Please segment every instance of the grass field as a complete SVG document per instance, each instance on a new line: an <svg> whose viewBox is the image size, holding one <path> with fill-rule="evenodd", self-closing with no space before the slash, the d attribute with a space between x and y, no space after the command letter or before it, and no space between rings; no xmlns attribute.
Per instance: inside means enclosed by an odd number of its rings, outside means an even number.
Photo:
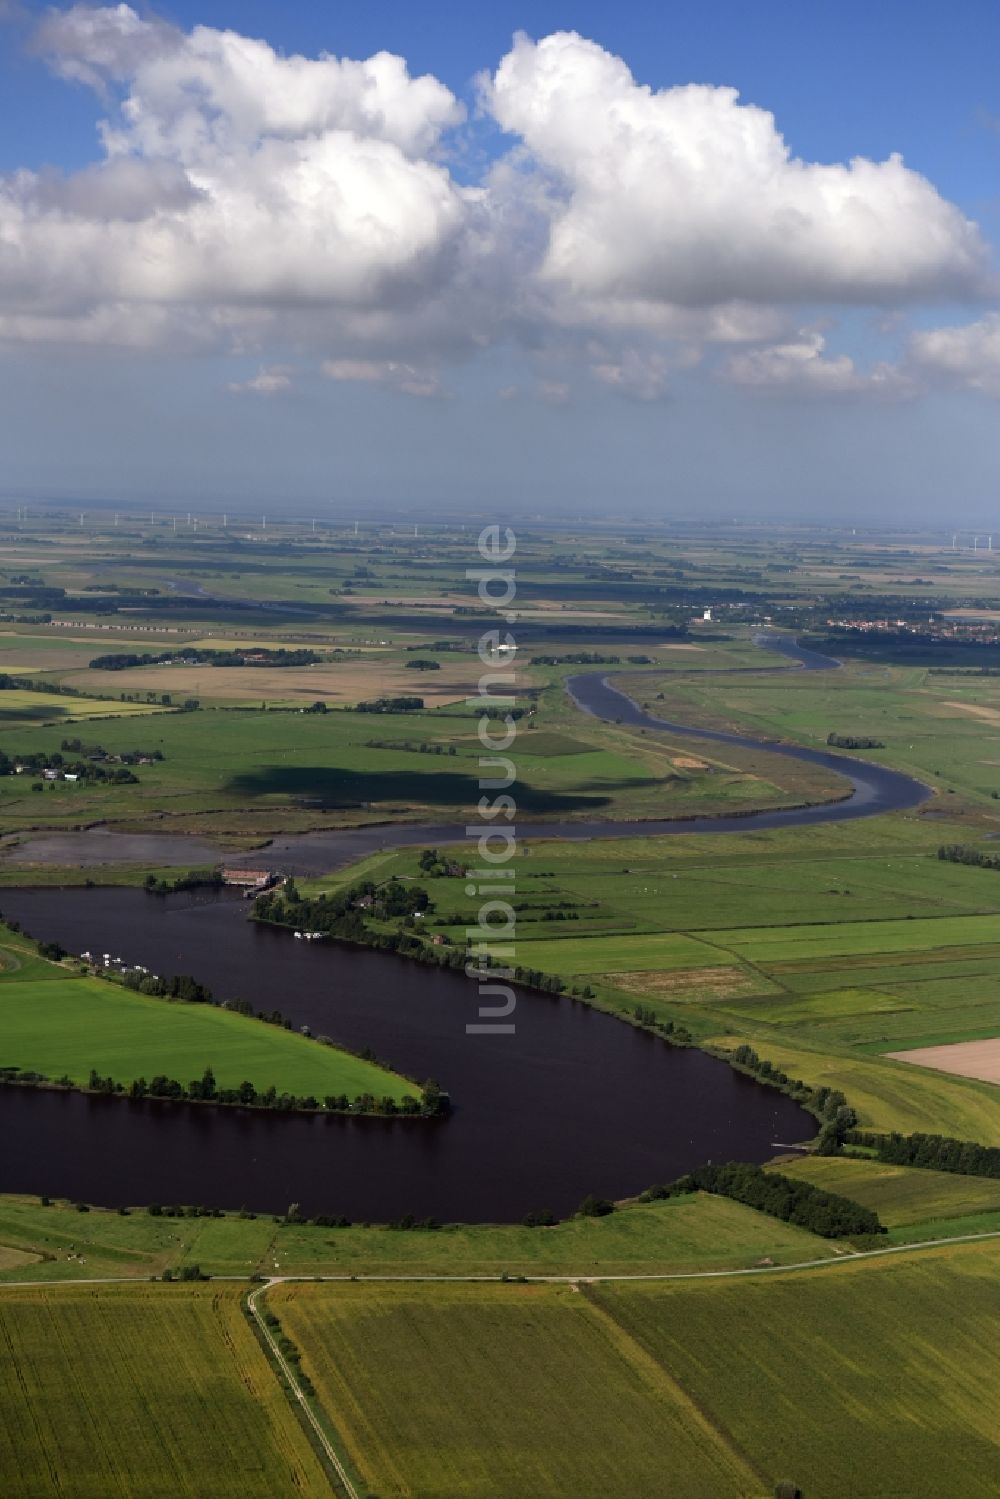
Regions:
<svg viewBox="0 0 1000 1499"><path fill-rule="evenodd" d="M841 1194L875 1210L888 1229L903 1229L939 1220L955 1220L983 1214L996 1214L996 1226L1000 1228L1000 1180L893 1165L853 1156L827 1157L813 1156L781 1164L780 1170L789 1176L809 1181L826 1190Z"/></svg>
<svg viewBox="0 0 1000 1499"><path fill-rule="evenodd" d="M0 1295L0 1460L5 1495L13 1499L204 1499L325 1499L330 1486L244 1316L237 1288L140 1286L6 1289Z"/></svg>
<svg viewBox="0 0 1000 1499"><path fill-rule="evenodd" d="M325 554L252 562L234 570L192 566L188 577L219 579L210 586L252 608L247 622L211 618L213 603L192 598L188 610L132 615L110 625L73 620L70 628L0 627L0 661L75 688L109 693L106 712L147 712L152 704L119 702L119 695L197 697L208 712L164 715L155 739L166 760L140 775L141 787L59 787L42 801L0 784L0 829L108 818L147 826L164 815L221 831L272 830L314 825L321 814L362 815L371 807L396 818L442 807L467 808L475 802L478 749L472 717L460 702L473 690L481 668L466 630L457 632L451 610L463 597L461 583L441 612L408 612L430 590L372 586L371 595L330 606L330 577L342 576L343 557ZM665 741L622 726L580 719L561 685L570 667L536 665L527 646L517 657L518 689L537 692L519 738L518 806L523 817L656 816L779 804L834 793L838 783L829 774L763 753ZM236 642L276 647L302 644L342 655L302 669L137 666L121 673L83 670L95 656L116 650L139 654L192 644L217 648ZM752 665L760 655L747 640L676 644L652 641L644 646L649 658L682 675ZM42 694L0 723L14 752L40 748L37 729L93 708L89 699ZM374 717L334 714L335 724L320 725L308 715L291 725L287 713L321 699L338 708L381 693L423 695L427 711ZM537 614L554 637L586 620L598 642L604 621L642 625L646 616L609 609L573 609L541 598ZM161 569L171 592L186 569L177 558L128 555L116 563L132 586L147 586ZM86 546L66 540L60 554L40 552L39 560L63 585L89 588ZM319 603L330 615L284 620L275 604ZM442 583L462 578L461 553L457 550L432 569ZM551 752L551 742L570 725L581 748L569 755ZM408 670L414 651L439 661L436 672ZM109 749L131 747L102 726L101 739ZM553 582L538 574L532 586L543 591ZM456 649L434 649L437 636ZM449 764L427 758L436 749ZM123 539L104 539L116 552ZM572 634L562 648L581 644ZM377 556L373 576L387 559Z"/></svg>
<svg viewBox="0 0 1000 1499"><path fill-rule="evenodd" d="M323 1404L359 1470L380 1499L524 1499L525 1495L577 1496L657 1493L667 1472L682 1478L685 1499L718 1499L725 1494L753 1499L762 1491L753 1472L660 1366L568 1286L344 1286L294 1285L271 1289L266 1300L298 1347Z"/></svg>
<svg viewBox="0 0 1000 1499"><path fill-rule="evenodd" d="M1000 1415L1000 1348L994 1333L1000 1309L1000 1245L986 1243L927 1250L918 1254L842 1265L830 1270L729 1281L639 1286L599 1286L587 1292L674 1378L715 1427L772 1483L782 1478L794 1481L810 1499L843 1499L847 1494L887 1499L937 1499L948 1493L979 1499L995 1495Z"/></svg>
<svg viewBox="0 0 1000 1499"><path fill-rule="evenodd" d="M261 1092L273 1084L279 1091L322 1098L328 1094L387 1094L397 1099L418 1090L398 1076L361 1059L279 1027L268 1025L213 1005L182 1003L142 995L102 979L74 975L50 964L30 978L17 972L0 978L0 1065L40 1072L54 1080L65 1075L78 1084L86 1084L91 1068L122 1083L162 1073L186 1085L211 1065L219 1087L236 1087L248 1079Z"/></svg>
<svg viewBox="0 0 1000 1499"><path fill-rule="evenodd" d="M32 795L28 777L0 777L0 831L103 819L161 830L166 816L174 829L221 832L255 826L265 831L287 831L333 821L357 822L375 814L400 819L474 806L480 793L478 771L480 748L472 711L459 704L410 713L362 714L339 710L324 714L261 710L259 687L253 709L208 708L188 713L159 712L155 720L102 723L87 734L111 752L139 748L160 750L164 760L138 769L138 784L112 787L54 782L45 796ZM638 798L655 811L671 773L668 765L653 768L626 740L611 748L597 738L570 756L533 755L527 745L519 765L518 804L524 817L601 817L625 810ZM12 724L1 743L7 754L59 750L62 735L33 721L30 729ZM407 691L418 695L423 682L406 682ZM678 777L675 790L681 796L689 782ZM52 701L76 705L80 700L67 697ZM145 706L109 704L144 711ZM323 695L310 688L309 701Z"/></svg>
<svg viewBox="0 0 1000 1499"><path fill-rule="evenodd" d="M271 1217L154 1217L139 1209L127 1215L96 1208L83 1215L64 1202L42 1207L37 1199L0 1196L0 1253L33 1257L32 1277L52 1281L80 1276L82 1256L85 1274L144 1277L195 1262L213 1274L247 1276L252 1273L349 1274L636 1274L746 1268L768 1261L787 1264L835 1255L833 1243L719 1197L701 1194L662 1202L622 1207L605 1218L574 1218L545 1230L514 1225L469 1225L403 1232L367 1224L332 1230L313 1225L277 1222ZM23 1276L19 1258L0 1264L0 1280Z"/></svg>
<svg viewBox="0 0 1000 1499"><path fill-rule="evenodd" d="M571 844L527 838L516 863L517 964L560 976L569 987L590 987L596 1003L611 1011L631 1014L637 1005L686 1026L698 1038L733 1049L742 1039L796 1078L843 1089L864 1120L880 1128L916 1129L1000 1141L1000 1093L983 1083L924 1072L885 1054L1000 1035L1000 879L995 870L948 863L935 857L940 842L962 838L962 826L899 814L862 824L665 839L605 840ZM459 940L475 919L475 901L465 894L465 879L443 877L428 882L435 908L426 928ZM379 877L418 873L417 850L380 855Z"/></svg>
<svg viewBox="0 0 1000 1499"><path fill-rule="evenodd" d="M843 1091L857 1111L862 1127L883 1131L938 1133L1000 1146L1000 1089L965 1079L951 1078L900 1063L815 1045L810 1046L751 1032L750 1039L766 1056L790 1075L816 1087L825 1086ZM744 1037L730 1034L709 1039L724 1050L732 1050Z"/></svg>

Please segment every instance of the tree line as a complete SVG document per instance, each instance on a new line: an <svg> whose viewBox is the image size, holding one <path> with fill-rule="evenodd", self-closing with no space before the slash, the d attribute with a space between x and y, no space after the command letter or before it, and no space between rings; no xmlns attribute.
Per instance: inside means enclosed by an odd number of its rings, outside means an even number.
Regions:
<svg viewBox="0 0 1000 1499"><path fill-rule="evenodd" d="M423 888L393 879L379 887L367 880L343 892L304 899L291 881L282 889L263 893L255 902L254 915L260 919L296 929L318 931L336 940L349 941L439 967L465 971L471 959L465 946L448 942L432 945L415 931L415 911L428 914L435 908ZM516 982L544 993L559 994L568 991L564 980L536 969L518 966L511 971L485 954L477 963L476 972L488 976L491 966L510 974ZM371 926L366 917L382 920L400 920L400 926L388 929ZM570 991L581 998L593 998L593 990L588 986Z"/></svg>
<svg viewBox="0 0 1000 1499"><path fill-rule="evenodd" d="M424 706L424 698L406 695L393 697L385 696L361 702L355 705L354 711L362 713L390 713L423 710Z"/></svg>
<svg viewBox="0 0 1000 1499"><path fill-rule="evenodd" d="M231 650L183 648L150 654L119 652L100 655L88 662L91 669L117 671L144 666L195 663L218 667L299 667L320 663L324 658L320 653L306 648L288 649L284 648L241 650Z"/></svg>
<svg viewBox="0 0 1000 1499"><path fill-rule="evenodd" d="M85 1090L93 1093L136 1100L151 1099L235 1106L285 1112L318 1112L355 1115L443 1117L450 1112L450 1098L435 1081L429 1080L421 1086L419 1098L408 1094L398 1101L389 1095L379 1096L366 1092L351 1097L345 1093L316 1096L279 1092L274 1085L260 1091L247 1079L234 1088L219 1088L212 1069L207 1065L201 1077L184 1084L165 1074L157 1074L148 1080L141 1076L125 1083L91 1068ZM66 1074L55 1080L37 1071L5 1066L0 1068L0 1083L32 1087L80 1090L80 1086Z"/></svg>
<svg viewBox="0 0 1000 1499"><path fill-rule="evenodd" d="M885 748L885 743L877 738L853 735L846 735L835 732L829 732L826 742L829 747L858 750L875 749Z"/></svg>
<svg viewBox="0 0 1000 1499"><path fill-rule="evenodd" d="M1000 1178L1000 1148L936 1135L920 1133L904 1136L898 1133L882 1134L852 1130L846 1136L848 1142L874 1149L878 1160L887 1163L935 1170L965 1175Z"/></svg>
<svg viewBox="0 0 1000 1499"><path fill-rule="evenodd" d="M783 1221L789 1222L826 1238L836 1238L887 1233L876 1213L848 1198L755 1165L733 1162L701 1167L664 1186L650 1188L640 1196L642 1201L653 1201L699 1191L723 1196Z"/></svg>
<svg viewBox="0 0 1000 1499"><path fill-rule="evenodd" d="M741 1043L728 1058L738 1069L749 1073L765 1083L778 1088L813 1113L821 1124L814 1150L818 1155L838 1154L857 1123L857 1113L848 1103L842 1091L824 1086L816 1089L802 1080L793 1078L765 1058L761 1058L749 1044Z"/></svg>
<svg viewBox="0 0 1000 1499"><path fill-rule="evenodd" d="M1000 869L1000 855L992 855L969 846L958 844L941 845L936 852L939 860L989 869Z"/></svg>

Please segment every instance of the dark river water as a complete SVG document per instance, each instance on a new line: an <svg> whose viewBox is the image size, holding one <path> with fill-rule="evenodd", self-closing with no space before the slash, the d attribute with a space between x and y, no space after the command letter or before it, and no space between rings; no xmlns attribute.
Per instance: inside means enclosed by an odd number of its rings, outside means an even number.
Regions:
<svg viewBox="0 0 1000 1499"><path fill-rule="evenodd" d="M511 1220L542 1207L560 1213L575 1208L588 1192L619 1198L712 1159L766 1160L774 1144L810 1138L814 1122L798 1106L696 1050L680 1050L570 999L524 992L518 999L515 1035L466 1036L465 1023L476 1018L478 987L463 976L345 945L297 943L289 932L250 923L245 902L215 893L158 898L136 889L3 891L3 909L39 938L57 938L72 950L108 951L163 973L193 972L222 997L245 997L356 1048L366 1046L413 1077L435 1076L453 1094L454 1112L446 1121L273 1117L249 1111L147 1103L12 1088L0 1089L0 1191L42 1192L108 1205L175 1202L278 1211L297 1201L306 1213L341 1212L355 1220L386 1221L408 1212L448 1220Z"/></svg>
<svg viewBox="0 0 1000 1499"><path fill-rule="evenodd" d="M336 1212L358 1220L385 1221L408 1213L448 1220L512 1220L532 1210L569 1211L588 1193L621 1198L712 1159L765 1160L775 1145L811 1137L814 1121L794 1104L695 1050L682 1051L568 998L521 994L514 1035L466 1036L465 1024L476 1017L478 987L466 977L360 949L295 942L289 933L250 924L244 902L217 893L156 898L132 889L4 890L3 909L39 938L57 939L72 950L108 951L162 973L192 972L222 998L242 997L355 1048L367 1047L411 1077L434 1077L453 1094L454 1113L443 1122L271 1117L257 1113L0 1088L0 1190L48 1193L112 1205L157 1201L280 1210L297 1201L306 1213ZM531 836L582 838L725 832L846 820L918 805L929 789L897 772L845 756L774 742L767 749L823 766L845 777L845 799L821 806L718 819L530 825ZM442 823L345 829L281 839L242 860L288 872L328 871L381 847L463 841L464 828ZM577 675L566 684L581 709L602 717L725 743L761 746L759 740L659 721L597 673ZM117 858L170 863L170 835L131 840L99 830L50 837L52 861L88 863ZM812 670L830 670L838 664L774 635L759 642ZM213 853L178 839L177 863ZM43 860L40 849L22 845L19 856Z"/></svg>

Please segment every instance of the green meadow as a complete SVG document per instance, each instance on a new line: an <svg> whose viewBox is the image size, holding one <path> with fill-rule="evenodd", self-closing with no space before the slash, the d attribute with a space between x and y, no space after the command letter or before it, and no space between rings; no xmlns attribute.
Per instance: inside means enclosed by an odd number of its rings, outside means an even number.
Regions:
<svg viewBox="0 0 1000 1499"><path fill-rule="evenodd" d="M945 1492L986 1498L994 1493L1000 1366L992 1329L998 1312L998 1243L989 1241L844 1262L816 1269L708 1279L564 1284L283 1282L267 1288L257 1304L296 1350L296 1378L309 1380L311 1405L366 1494L414 1499L519 1499L527 1493L572 1496L676 1491L695 1499L762 1499L785 1481L815 1499L870 1493L932 1499ZM83 1499L195 1499L202 1494L289 1496L328 1493L328 1482L244 1313L237 1286L137 1285L0 1287L0 1332L8 1354L0 1380L0 1458L11 1491L35 1497L71 1493Z"/></svg>
<svg viewBox="0 0 1000 1499"><path fill-rule="evenodd" d="M961 824L900 813L864 823L710 836L560 843L529 837L521 845L516 867L517 964L559 976L572 989L590 988L596 1004L630 1016L637 1007L684 1025L696 1038L730 1051L744 1039L795 1077L842 1088L867 1121L889 1128L929 1129L970 1138L997 1138L1000 1120L996 1088L923 1071L881 1057L883 1052L1000 1034L1000 875L994 870L947 863L935 857L939 844L969 836ZM465 895L465 879L442 877L428 882L435 908L426 928L459 940L476 918L476 900ZM379 856L379 876L418 873L418 849Z"/></svg>
<svg viewBox="0 0 1000 1499"><path fill-rule="evenodd" d="M825 1190L843 1195L874 1209L897 1241L912 1238L914 1228L972 1218L981 1220L983 1229L1000 1229L1000 1180L893 1165L856 1155L829 1157L811 1156L781 1163L779 1170L790 1177L808 1181Z"/></svg>
<svg viewBox="0 0 1000 1499"><path fill-rule="evenodd" d="M413 1085L381 1067L277 1026L269 1025L210 1004L195 1004L142 995L103 979L72 974L62 967L38 964L30 977L20 968L0 977L0 1066L38 1072L54 1080L64 1077L85 1086L92 1070L126 1084L136 1078L163 1074L186 1084L211 1067L220 1088L237 1087L247 1079L261 1092L271 1087L300 1096L367 1093L399 1099L416 1091Z"/></svg>
<svg viewBox="0 0 1000 1499"><path fill-rule="evenodd" d="M155 1217L138 1208L126 1215L96 1207L82 1215L66 1202L41 1205L38 1199L0 1195L0 1281L27 1277L48 1281L79 1277L81 1254L90 1274L142 1278L195 1263L215 1275L288 1274L376 1275L631 1274L743 1269L766 1262L788 1264L836 1256L839 1245L720 1197L696 1194L659 1202L625 1204L606 1217L573 1217L545 1229L513 1224L452 1225L402 1232L385 1226L357 1224L334 1229L262 1215Z"/></svg>

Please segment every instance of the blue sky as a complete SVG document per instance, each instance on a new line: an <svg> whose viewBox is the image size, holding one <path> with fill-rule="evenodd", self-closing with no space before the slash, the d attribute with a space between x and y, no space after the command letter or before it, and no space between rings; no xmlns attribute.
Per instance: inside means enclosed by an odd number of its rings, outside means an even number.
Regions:
<svg viewBox="0 0 1000 1499"><path fill-rule="evenodd" d="M507 506L537 511L761 512L915 519L958 510L973 523L1000 495L995 439L1000 383L996 266L1000 224L1000 9L994 3L740 3L334 6L203 0L141 13L142 52L110 65L90 35L101 8L59 7L70 24L37 36L50 8L22 4L0 29L0 171L19 183L0 202L22 260L14 271L0 258L0 495L145 501ZM303 125L301 140L349 129L363 161L390 152L391 200L410 205L369 240L349 228L367 210L365 166L345 178L327 153L289 214L246 228L244 260L225 239L237 214L263 190L278 203L302 153L283 126L273 155L266 123L229 158L230 134L211 160L188 149L157 83L162 58L190 60L195 25L264 39L278 56L365 58L382 49L404 56L411 76L429 73L467 109L464 122L438 97L420 127L328 119ZM636 120L640 84L667 91L693 83L738 89L741 104L766 109L815 190L793 166L770 202L770 143L763 144L760 181L719 191L711 141L698 170L672 179L672 158L717 129L715 115ZM511 86L477 103L474 76L496 70L519 29L537 40L571 29L603 50L559 52L559 85L582 111L577 141L560 104L537 118L554 53L525 52ZM835 213L816 166L895 154L909 170L901 179L881 170L859 190L878 232L843 227L858 177L843 177ZM120 132L119 155L143 173L110 187L96 126L105 118ZM590 66L601 69L595 119L621 106L629 133L587 134ZM817 215L793 249L774 227ZM155 213L171 218L167 240L145 234ZM228 198L236 168L249 174L239 202ZM218 211L192 230L192 216L217 197ZM726 106L739 138L753 119ZM128 94L140 102L126 125L118 109ZM194 233L203 264L188 263Z"/></svg>

